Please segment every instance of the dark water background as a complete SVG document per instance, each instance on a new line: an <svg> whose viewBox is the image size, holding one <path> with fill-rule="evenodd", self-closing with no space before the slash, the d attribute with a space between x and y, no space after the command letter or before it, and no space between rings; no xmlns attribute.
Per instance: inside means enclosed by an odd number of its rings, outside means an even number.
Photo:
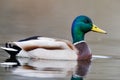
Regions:
<svg viewBox="0 0 120 80"><path fill-rule="evenodd" d="M120 44L119 42L120 38L119 34L120 28L120 4L119 6L120 0L0 0L0 43L2 46L5 42L10 41L15 41L24 38L36 35L43 36L54 37L72 40L71 37L70 28L71 30L71 24L74 18L79 15L86 15L92 18L95 24L101 28L107 31L108 33L107 35L90 32L86 35L86 40L88 43L94 55L97 55L108 56L112 58L102 59L96 59L91 62L90 67L87 74L84 78L84 80L119 80L120 78L120 63L120 50L119 48ZM14 74L13 73L14 70L8 69L7 71L4 67L0 67L0 80L28 80L41 80L39 79L46 80L69 80L73 72L76 65L75 64L68 70L69 74L70 75L66 75L61 78L56 77L48 78L34 77L22 76ZM7 53L2 50L0 50L0 62L4 62L7 58L8 57ZM60 64L64 63L66 64L68 63L63 62L59 62L59 63ZM69 62L72 63L77 63L75 62ZM57 64L58 64L57 62L53 62Z"/></svg>

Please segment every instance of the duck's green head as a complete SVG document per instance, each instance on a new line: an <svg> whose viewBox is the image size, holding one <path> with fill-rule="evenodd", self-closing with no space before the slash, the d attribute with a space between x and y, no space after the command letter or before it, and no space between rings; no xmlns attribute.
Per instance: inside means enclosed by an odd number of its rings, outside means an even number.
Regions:
<svg viewBox="0 0 120 80"><path fill-rule="evenodd" d="M73 20L72 29L72 33L73 43L74 43L84 40L84 37L85 33L90 32L88 31L92 31L101 33L105 33L107 32L99 28L95 25L94 25L92 21L89 17L82 15L77 17L76 17L74 21Z"/></svg>

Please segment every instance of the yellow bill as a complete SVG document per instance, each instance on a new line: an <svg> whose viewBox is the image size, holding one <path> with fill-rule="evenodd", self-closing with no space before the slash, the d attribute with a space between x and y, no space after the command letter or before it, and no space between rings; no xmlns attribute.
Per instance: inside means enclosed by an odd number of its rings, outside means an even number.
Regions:
<svg viewBox="0 0 120 80"><path fill-rule="evenodd" d="M91 31L94 31L95 32L107 34L107 32L101 29L95 25L93 24Z"/></svg>

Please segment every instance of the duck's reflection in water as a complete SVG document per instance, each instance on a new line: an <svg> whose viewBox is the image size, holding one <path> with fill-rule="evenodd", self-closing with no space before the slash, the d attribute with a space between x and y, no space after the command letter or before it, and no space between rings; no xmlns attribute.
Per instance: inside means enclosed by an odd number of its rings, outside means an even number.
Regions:
<svg viewBox="0 0 120 80"><path fill-rule="evenodd" d="M89 67L91 63L91 61L77 61L77 65L75 69L76 70L72 72L74 72L71 78L71 80L83 80L83 79L87 74L89 70Z"/></svg>
<svg viewBox="0 0 120 80"><path fill-rule="evenodd" d="M61 78L68 77L72 80L83 80L84 76L86 76L87 72L88 72L89 68L91 62L89 61L66 61L56 60L58 61L52 60L39 60L35 59L23 58L17 58L12 59L7 59L6 62L15 62L19 65L17 66L18 65L13 66L14 68L12 71L11 69L12 73L13 74L23 76L31 77L48 78Z"/></svg>

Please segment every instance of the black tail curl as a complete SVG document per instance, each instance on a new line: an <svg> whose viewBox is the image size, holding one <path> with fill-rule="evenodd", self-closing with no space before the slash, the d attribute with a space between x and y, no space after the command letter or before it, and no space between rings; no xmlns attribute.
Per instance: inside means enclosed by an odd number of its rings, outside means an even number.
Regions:
<svg viewBox="0 0 120 80"><path fill-rule="evenodd" d="M9 42L8 42L6 43L5 44L6 49L7 48L11 48L16 50L17 51L5 50L10 56L12 58L16 57L17 53L19 53L21 50L22 49L13 43Z"/></svg>

